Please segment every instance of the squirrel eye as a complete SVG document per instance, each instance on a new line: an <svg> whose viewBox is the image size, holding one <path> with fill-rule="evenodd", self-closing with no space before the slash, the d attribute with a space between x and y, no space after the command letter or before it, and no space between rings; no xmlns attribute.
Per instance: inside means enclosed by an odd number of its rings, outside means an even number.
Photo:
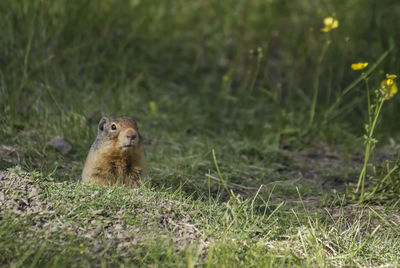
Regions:
<svg viewBox="0 0 400 268"><path fill-rule="evenodd" d="M112 124L111 127L112 130L116 130L117 128L115 124Z"/></svg>

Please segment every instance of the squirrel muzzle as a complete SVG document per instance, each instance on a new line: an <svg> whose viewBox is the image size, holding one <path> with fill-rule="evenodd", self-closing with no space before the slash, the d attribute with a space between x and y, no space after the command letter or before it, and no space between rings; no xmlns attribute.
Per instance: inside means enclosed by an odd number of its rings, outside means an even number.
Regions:
<svg viewBox="0 0 400 268"><path fill-rule="evenodd" d="M128 128L119 133L119 138L121 146L124 149L128 149L133 147L137 144L138 138L138 133L132 128Z"/></svg>

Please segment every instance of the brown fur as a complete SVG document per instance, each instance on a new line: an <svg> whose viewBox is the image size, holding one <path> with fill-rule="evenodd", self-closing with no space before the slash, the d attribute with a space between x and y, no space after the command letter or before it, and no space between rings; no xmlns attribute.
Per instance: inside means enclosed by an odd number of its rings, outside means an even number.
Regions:
<svg viewBox="0 0 400 268"><path fill-rule="evenodd" d="M97 138L92 145L86 160L82 175L82 182L92 183L106 185L112 185L119 183L130 186L134 186L138 185L141 176L146 168L146 164L142 146L142 139L140 135L135 121L127 117L103 117L99 122ZM112 129L113 123L117 129Z"/></svg>

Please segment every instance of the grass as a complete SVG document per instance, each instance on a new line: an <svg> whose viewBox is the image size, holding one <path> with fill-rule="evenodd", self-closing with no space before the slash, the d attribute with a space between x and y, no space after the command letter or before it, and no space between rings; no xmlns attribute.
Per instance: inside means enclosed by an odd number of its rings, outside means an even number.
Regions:
<svg viewBox="0 0 400 268"><path fill-rule="evenodd" d="M256 196L248 202L241 200L240 211L234 202L221 203L218 199L210 198L209 202L187 196L181 191L172 191L144 185L135 190L122 187L111 187L91 186L68 182L56 183L43 180L43 176L31 177L20 171L16 173L2 174L2 187L7 188L12 184L12 193L4 204L7 209L13 208L20 213L10 211L2 214L1 243L3 263L8 263L12 266L29 265L54 266L87 265L100 266L106 264L137 266L149 265L162 266L189 266L196 265L227 266L231 265L260 266L315 266L328 265L343 266L356 265L369 266L381 263L395 265L399 260L397 255L399 228L392 220L397 218L396 209L367 206L351 208L340 206L315 213L306 208L281 209L264 199L262 209L256 204L260 197ZM379 229L379 236L374 235ZM22 204L27 200L27 205Z"/></svg>
<svg viewBox="0 0 400 268"><path fill-rule="evenodd" d="M398 43L400 30L396 22L398 7L396 0L319 1L312 3L277 1L182 1L154 1L71 0L43 1L14 0L0 2L0 167L1 172L0 203L0 262L2 266L196 266L306 266L395 266L399 261L399 190L398 151L399 127L396 123L399 112L398 96L394 96L382 109L374 136L379 141L366 167L365 190L368 201L360 204L353 195L363 162L363 146L364 122L368 122L368 102L361 74L350 69L350 63L370 62L365 76L372 91L388 73L398 74L400 68ZM95 137L96 125L101 116L111 114L135 117L144 138L149 169L146 183L137 189L83 185L78 182L86 154ZM73 146L71 152L64 154L45 144L58 134ZM339 21L339 27L327 33L321 32L323 18L334 15Z"/></svg>

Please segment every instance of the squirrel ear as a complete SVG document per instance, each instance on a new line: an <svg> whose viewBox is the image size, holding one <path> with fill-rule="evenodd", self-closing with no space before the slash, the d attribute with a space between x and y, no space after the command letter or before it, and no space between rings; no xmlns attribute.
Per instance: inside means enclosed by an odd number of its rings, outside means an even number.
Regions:
<svg viewBox="0 0 400 268"><path fill-rule="evenodd" d="M107 121L108 118L107 117L103 117L99 122L98 127L99 131L103 131L104 130L104 126Z"/></svg>

